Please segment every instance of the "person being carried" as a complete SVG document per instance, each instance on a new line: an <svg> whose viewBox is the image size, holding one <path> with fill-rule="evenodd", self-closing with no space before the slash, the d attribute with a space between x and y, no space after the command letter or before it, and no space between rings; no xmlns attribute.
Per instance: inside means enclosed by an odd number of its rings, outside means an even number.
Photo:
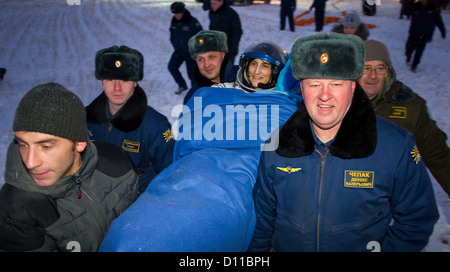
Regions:
<svg viewBox="0 0 450 272"><path fill-rule="evenodd" d="M32 88L21 100L14 115L13 126L15 137L8 149L4 184L0 191L0 251L97 251L112 221L121 214L137 199L138 176L126 154L114 145L102 142L89 142L85 109L78 96L56 83L48 83Z"/></svg>
<svg viewBox="0 0 450 272"><path fill-rule="evenodd" d="M166 117L147 104L147 95L137 82L143 79L143 56L139 51L125 46L113 46L97 51L95 58L95 77L101 81L104 91L86 107L88 128L91 134L90 139L97 141L106 141L122 148L130 157L139 175L139 192L143 192L154 177L172 163L174 140L172 140L171 125Z"/></svg>
<svg viewBox="0 0 450 272"><path fill-rule="evenodd" d="M241 89L246 92L255 92L260 90L275 89L280 72L284 67L287 61L288 55L286 51L278 45L272 42L266 41L257 41L246 48L240 59L240 63L236 81L216 84L211 87L232 88L236 88Z"/></svg>

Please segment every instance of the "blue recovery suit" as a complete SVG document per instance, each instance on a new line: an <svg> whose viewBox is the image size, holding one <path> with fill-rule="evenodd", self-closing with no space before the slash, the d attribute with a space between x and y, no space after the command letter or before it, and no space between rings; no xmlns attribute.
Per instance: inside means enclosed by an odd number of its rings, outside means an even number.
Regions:
<svg viewBox="0 0 450 272"><path fill-rule="evenodd" d="M250 242L256 221L251 191L256 180L257 169L262 147L273 148L265 142L270 132L282 125L297 109L302 97L289 92L270 90L253 93L245 93L237 89L220 89L208 87L199 89L189 101L175 126L179 128L174 151L174 162L156 177L135 203L113 222L101 246L101 251L246 251Z"/></svg>

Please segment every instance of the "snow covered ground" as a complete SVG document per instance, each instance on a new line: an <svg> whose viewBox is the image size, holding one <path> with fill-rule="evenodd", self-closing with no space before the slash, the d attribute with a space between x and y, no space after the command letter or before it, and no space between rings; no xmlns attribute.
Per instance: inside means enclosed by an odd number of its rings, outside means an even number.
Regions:
<svg viewBox="0 0 450 272"><path fill-rule="evenodd" d="M169 27L172 14L169 9L172 0L39 0L0 0L0 66L9 69L0 85L0 174L0 187L4 182L4 172L7 148L13 137L12 120L18 102L26 92L36 85L52 81L60 83L77 94L86 105L90 102L102 91L100 83L94 76L94 55L100 49L114 45L125 45L138 49L145 57L144 78L140 85L147 93L149 104L167 116L172 123L176 118L170 115L173 107L182 103L182 96L173 95L177 86L167 70L167 65L172 49L169 39ZM443 131L450 135L450 93L447 78L450 74L450 47L449 38L443 41L437 29L433 41L428 44L416 74L412 73L405 64L404 49L410 21L398 19L401 4L396 0L380 0L376 16L370 17L362 15L361 0L329 0L327 4L326 15L341 16L340 11L349 10L356 10L364 22L378 26L371 30L370 39L380 40L388 46L394 66L398 74L398 78L427 100L433 117ZM268 40L276 42L289 51L296 38L305 35L314 34L314 25L296 27L296 32L279 31L279 1L272 0L271 6L260 3L247 7L241 6L233 7L240 15L244 33L240 43L240 53L255 40ZM434 187L441 215L430 241L424 251L450 251L450 205L447 201L447 196L433 178ZM186 0L185 2L192 15L200 21L204 29L208 29L209 21L207 14L195 0ZM308 9L312 1L297 0L296 16ZM445 10L442 14L448 32L450 29L450 12ZM326 25L324 31L328 33L333 25ZM68 5L76 2L80 5ZM183 72L187 78L184 67Z"/></svg>

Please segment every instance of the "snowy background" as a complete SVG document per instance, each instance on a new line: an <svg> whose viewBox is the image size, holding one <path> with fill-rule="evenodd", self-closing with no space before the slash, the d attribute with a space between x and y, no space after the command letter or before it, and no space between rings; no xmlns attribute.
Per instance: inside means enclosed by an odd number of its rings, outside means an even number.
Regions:
<svg viewBox="0 0 450 272"><path fill-rule="evenodd" d="M172 107L182 103L183 97L174 94L177 86L167 70L167 66L172 50L169 38L169 28L172 15L169 8L173 0L120 0L80 0L80 5L69 5L66 0L0 0L0 66L9 69L0 84L0 173L4 173L7 148L13 138L12 121L15 110L22 96L34 86L53 81L61 84L78 95L86 105L102 92L100 83L94 76L94 57L97 50L114 45L126 45L140 51L144 56L144 78L139 84L147 93L149 104L162 113L173 123L176 118L171 116ZM363 22L376 25L368 38L383 41L389 49L398 78L427 100L433 117L441 129L450 136L450 91L448 77L450 73L450 38L442 39L437 28L432 42L428 44L416 73L412 73L405 64L404 47L408 34L409 20L399 20L400 2L392 0L381 0L376 16L363 16L360 0L328 0L325 16L342 16L341 11L356 10ZM277 43L289 51L297 37L314 33L314 25L297 26L295 33L279 30L279 0L272 0L271 6L258 3L251 6L233 6L240 16L244 32L240 44L240 53L253 42L259 40L269 40ZM425 251L450 251L450 206L447 196L433 178L433 183L441 216ZM205 30L209 27L208 13L202 10L201 5L193 0L186 0L186 5L191 14L199 20ZM313 0L297 0L296 16L307 10ZM450 11L443 11L442 15L448 32L450 32ZM0 174L0 186L4 185L4 176ZM331 24L324 27L324 32L330 32ZM184 66L181 68L188 82ZM310 13L301 18L312 17Z"/></svg>

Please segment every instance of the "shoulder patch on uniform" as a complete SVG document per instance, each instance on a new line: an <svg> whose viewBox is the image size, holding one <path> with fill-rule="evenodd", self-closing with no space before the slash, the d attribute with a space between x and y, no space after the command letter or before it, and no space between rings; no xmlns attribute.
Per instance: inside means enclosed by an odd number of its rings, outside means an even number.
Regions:
<svg viewBox="0 0 450 272"><path fill-rule="evenodd" d="M171 129L167 129L163 134L165 141L168 142L172 139L173 139L173 135L171 131Z"/></svg>
<svg viewBox="0 0 450 272"><path fill-rule="evenodd" d="M418 164L420 162L421 156L417 147L418 146L414 146L413 150L410 153L415 163Z"/></svg>

